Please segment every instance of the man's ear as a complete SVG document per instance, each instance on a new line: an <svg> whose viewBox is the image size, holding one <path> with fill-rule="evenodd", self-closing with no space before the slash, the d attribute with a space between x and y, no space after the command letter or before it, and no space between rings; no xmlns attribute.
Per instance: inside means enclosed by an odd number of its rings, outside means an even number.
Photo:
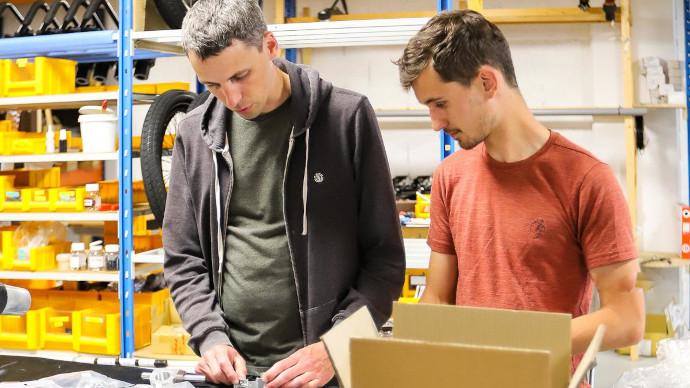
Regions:
<svg viewBox="0 0 690 388"><path fill-rule="evenodd" d="M271 58L275 58L279 55L280 51L279 45L275 37L272 32L266 31L263 37L263 49L267 50L268 53Z"/></svg>
<svg viewBox="0 0 690 388"><path fill-rule="evenodd" d="M482 87L483 91L487 97L491 98L496 94L498 85L498 71L492 67L484 65L480 67L478 74L478 78L481 82Z"/></svg>

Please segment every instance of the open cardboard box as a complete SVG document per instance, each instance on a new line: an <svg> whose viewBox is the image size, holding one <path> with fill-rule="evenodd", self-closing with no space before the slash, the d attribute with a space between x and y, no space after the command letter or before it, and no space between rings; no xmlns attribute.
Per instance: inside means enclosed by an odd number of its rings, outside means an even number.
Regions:
<svg viewBox="0 0 690 388"><path fill-rule="evenodd" d="M394 338L381 338L368 310L364 307L322 336L342 388L379 388L456 387L488 388L501 387L524 388L576 388L593 365L595 356L599 349L605 328L600 326L574 375L569 377L571 356L570 315L562 314L452 306L394 303Z"/></svg>

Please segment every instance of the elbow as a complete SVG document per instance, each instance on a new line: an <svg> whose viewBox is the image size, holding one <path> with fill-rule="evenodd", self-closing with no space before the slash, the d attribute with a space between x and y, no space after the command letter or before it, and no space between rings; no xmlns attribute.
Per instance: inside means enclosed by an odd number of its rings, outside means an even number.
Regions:
<svg viewBox="0 0 690 388"><path fill-rule="evenodd" d="M643 339L645 330L645 326L644 313L643 315L637 319L632 320L629 326L625 335L626 345L634 345L639 343Z"/></svg>

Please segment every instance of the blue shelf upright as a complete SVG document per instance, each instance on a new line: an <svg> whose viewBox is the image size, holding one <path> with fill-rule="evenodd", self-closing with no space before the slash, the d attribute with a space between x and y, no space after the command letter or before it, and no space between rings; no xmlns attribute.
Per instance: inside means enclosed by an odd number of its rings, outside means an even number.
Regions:
<svg viewBox="0 0 690 388"><path fill-rule="evenodd" d="M296 0L284 0L284 10L286 18L295 17L296 15ZM285 49L285 55L287 60L294 63L297 63L297 49Z"/></svg>
<svg viewBox="0 0 690 388"><path fill-rule="evenodd" d="M440 131L440 143L441 159L444 159L449 156L454 152L454 139L444 131ZM452 9L452 5L450 0L437 0L437 8L438 12L441 12Z"/></svg>
<svg viewBox="0 0 690 388"><path fill-rule="evenodd" d="M132 179L131 175L132 165L132 108L133 104L132 91L133 52L132 29L133 22L132 11L133 4L132 0L119 0L119 19L120 23L118 45L118 80L119 84L118 117L120 123L118 160L119 164L118 172L119 178L119 218L118 229L120 252L119 293L121 320L121 357L132 358L134 353L134 268L132 263L133 249L132 204Z"/></svg>

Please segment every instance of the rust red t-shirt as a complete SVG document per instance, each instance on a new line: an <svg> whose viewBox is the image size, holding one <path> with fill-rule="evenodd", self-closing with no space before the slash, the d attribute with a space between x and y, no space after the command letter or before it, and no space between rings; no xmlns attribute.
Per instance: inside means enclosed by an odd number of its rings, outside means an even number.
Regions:
<svg viewBox="0 0 690 388"><path fill-rule="evenodd" d="M527 159L513 163L498 162L490 157L483 143L471 150L458 152L443 161L434 174L431 201L431 225L427 243L433 251L457 256L459 272L455 303L459 305L570 313L574 318L589 312L592 293L592 282L588 271L594 268L628 260L636 257L629 212L621 189L610 168L585 150L552 131L547 143L536 153Z"/></svg>

